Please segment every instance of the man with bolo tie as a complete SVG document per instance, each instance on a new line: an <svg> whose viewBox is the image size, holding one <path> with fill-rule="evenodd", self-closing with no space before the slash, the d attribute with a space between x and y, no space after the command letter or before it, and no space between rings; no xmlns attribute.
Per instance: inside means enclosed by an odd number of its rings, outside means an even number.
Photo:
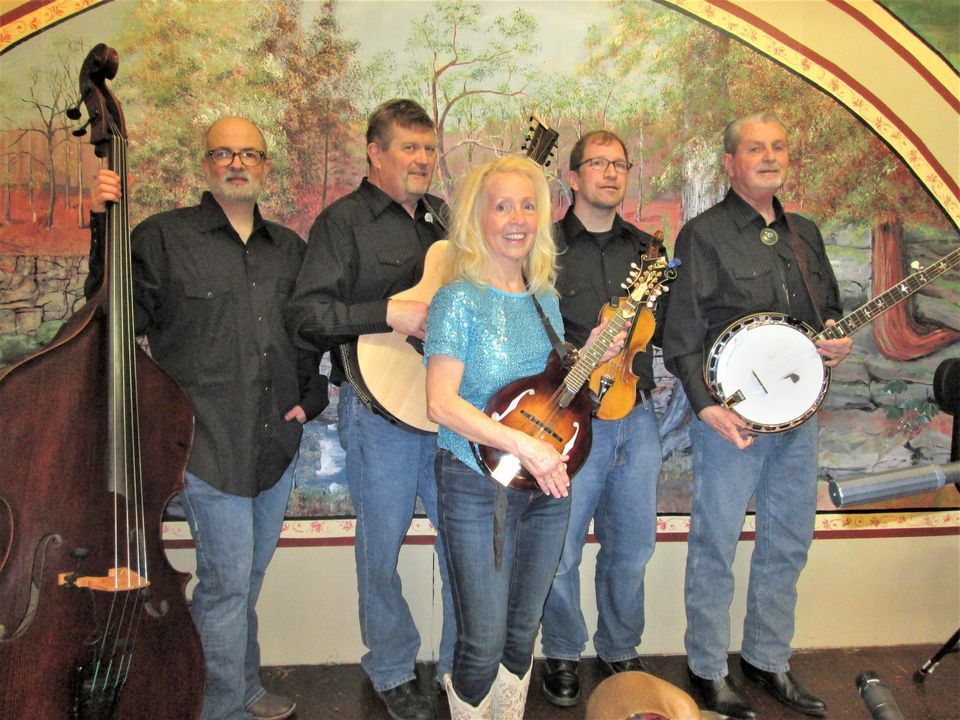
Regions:
<svg viewBox="0 0 960 720"><path fill-rule="evenodd" d="M683 270L671 286L663 339L665 366L680 379L696 416L690 428L693 456L693 497L685 580L686 640L690 681L706 708L733 718L751 720L759 716L729 677L727 659L730 636L729 611L734 589L732 564L749 501L756 505L756 540L751 562L740 662L744 676L789 708L814 717L826 714L824 701L805 689L789 668L798 582L813 536L817 495L818 427L816 417L781 433L753 434L736 413L716 403L702 375L705 355L724 328L743 315L763 311L785 313L821 330L842 316L838 287L818 227L806 218L785 211L776 194L785 181L790 163L786 127L772 113L757 113L734 120L724 131L723 165L731 186L723 200L684 225L677 239L676 254L683 259ZM851 351L850 337L817 342L817 350L828 367L835 367Z"/></svg>
<svg viewBox="0 0 960 720"><path fill-rule="evenodd" d="M657 421L650 398L654 385L651 347L635 356L632 371L637 376L636 403L627 415L617 420L594 419L592 452L572 483L570 519L561 560L545 605L542 626L542 646L546 661L541 688L548 702L562 707L578 704L580 697L578 662L589 637L580 603L580 562L591 518L600 547L596 562L595 581L598 618L594 642L602 675L644 669L637 652L644 626L644 571L656 541L656 493L661 464L661 450ZM613 133L601 130L584 134L571 150L568 181L574 193L574 204L555 226L559 269L557 285L567 341L583 347L602 307L612 298L624 294L621 286L634 264L655 245L653 237L624 221L617 211L625 196L630 165L624 143Z"/></svg>
<svg viewBox="0 0 960 720"><path fill-rule="evenodd" d="M437 527L437 489L434 471L436 435L399 426L366 405L344 373L358 335L394 331L424 339L428 305L389 297L416 284L427 248L445 234L438 213L447 210L441 199L427 194L437 160L436 130L432 119L416 102L399 98L381 104L369 117L367 135L368 174L357 189L320 213L310 232L308 249L289 312L289 323L302 347L318 349L340 345L333 355L332 381L340 386L338 433L345 452L348 484L357 519L355 539L361 637L368 650L360 662L393 720L433 720L433 704L419 689L414 670L421 638L403 595L396 562L419 497L431 522ZM442 586L443 624L436 678L439 683L451 670L456 627L440 539L435 543Z"/></svg>

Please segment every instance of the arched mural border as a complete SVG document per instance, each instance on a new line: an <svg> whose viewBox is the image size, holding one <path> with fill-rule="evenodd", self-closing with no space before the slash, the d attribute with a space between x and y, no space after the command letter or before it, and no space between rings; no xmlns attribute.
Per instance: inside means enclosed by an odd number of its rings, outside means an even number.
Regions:
<svg viewBox="0 0 960 720"><path fill-rule="evenodd" d="M800 36L789 28L780 28L750 10L763 4L725 0L657 0L660 4L672 8L721 31L752 48L820 89L846 108L883 141L907 166L955 226L960 229L960 184L925 140L903 120L897 110L879 98L858 79L855 69L847 71L800 41ZM933 51L887 10L874 3L854 3L843 0L824 0L850 22L865 28L894 53L911 70L917 81L929 84L945 103L954 123L960 128L960 93L951 91L938 76L946 75L954 78L960 91L960 77L939 54ZM907 31L915 42L926 50L929 56L919 63L915 50L908 49L881 25L882 18L866 16L865 9L882 10L888 23L896 23L899 29ZM907 89L902 92L905 100L912 94ZM937 63L936 73L930 69Z"/></svg>

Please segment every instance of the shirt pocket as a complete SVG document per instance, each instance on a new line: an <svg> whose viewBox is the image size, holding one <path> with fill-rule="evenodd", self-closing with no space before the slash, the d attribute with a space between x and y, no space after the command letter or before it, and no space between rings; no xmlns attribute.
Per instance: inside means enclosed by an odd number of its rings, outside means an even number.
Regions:
<svg viewBox="0 0 960 720"><path fill-rule="evenodd" d="M185 303L195 325L202 334L220 335L229 328L228 320L230 311L235 302L233 285L229 279L221 277L198 278L184 281L184 291Z"/></svg>
<svg viewBox="0 0 960 720"><path fill-rule="evenodd" d="M754 263L747 265L737 265L732 270L735 286L740 295L740 302L752 311L775 311L782 305L783 290L778 291L778 286L781 282L777 270L769 263Z"/></svg>
<svg viewBox="0 0 960 720"><path fill-rule="evenodd" d="M418 259L417 254L412 248L404 246L382 246L375 249L374 256L377 262L381 265L397 268L401 268L415 264Z"/></svg>

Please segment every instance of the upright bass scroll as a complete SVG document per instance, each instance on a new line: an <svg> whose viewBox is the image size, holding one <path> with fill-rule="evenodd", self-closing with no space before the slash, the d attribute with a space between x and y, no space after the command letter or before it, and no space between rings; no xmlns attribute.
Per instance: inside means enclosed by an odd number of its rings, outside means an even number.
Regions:
<svg viewBox="0 0 960 720"><path fill-rule="evenodd" d="M9 720L178 720L199 717L204 689L203 653L183 595L188 576L172 570L162 550L161 521L164 507L181 485L193 434L191 406L182 390L136 344L134 336L129 234L125 200L108 213L105 278L99 292L69 320L52 344L0 374L0 508L0 716ZM104 84L117 73L118 54L101 43L91 50L81 69L80 91L90 117L91 137L99 156L124 177L126 168L126 134L119 103Z"/></svg>

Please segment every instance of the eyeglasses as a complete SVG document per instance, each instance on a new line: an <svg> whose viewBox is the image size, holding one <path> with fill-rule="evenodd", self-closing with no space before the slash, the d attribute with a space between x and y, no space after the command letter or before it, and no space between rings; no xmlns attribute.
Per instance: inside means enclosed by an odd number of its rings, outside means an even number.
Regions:
<svg viewBox="0 0 960 720"><path fill-rule="evenodd" d="M232 164L235 157L239 157L242 165L246 167L254 167L260 165L266 157L266 153L258 150L247 150L235 151L225 148L217 148L212 150L207 150L206 155L214 165L221 167L226 167Z"/></svg>
<svg viewBox="0 0 960 720"><path fill-rule="evenodd" d="M583 161L578 165L576 169L586 166L595 171L600 172L606 172L609 166L613 165L617 173L624 174L628 172L633 166L633 164L624 160L609 160L602 158L591 158Z"/></svg>

